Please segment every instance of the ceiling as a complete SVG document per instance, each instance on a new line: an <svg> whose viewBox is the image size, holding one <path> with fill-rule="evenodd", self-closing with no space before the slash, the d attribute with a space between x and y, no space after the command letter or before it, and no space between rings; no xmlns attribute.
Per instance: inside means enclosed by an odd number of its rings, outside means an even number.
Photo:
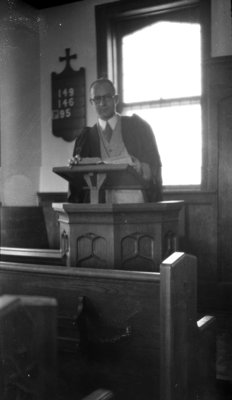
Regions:
<svg viewBox="0 0 232 400"><path fill-rule="evenodd" d="M63 5L80 1L84 1L82 0L23 0L23 2L35 8L36 9L41 9L53 7Z"/></svg>

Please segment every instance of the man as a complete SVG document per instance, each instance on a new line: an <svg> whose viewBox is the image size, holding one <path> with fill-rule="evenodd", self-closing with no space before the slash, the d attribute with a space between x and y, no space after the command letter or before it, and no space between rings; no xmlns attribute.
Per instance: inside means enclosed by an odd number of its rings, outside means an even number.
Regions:
<svg viewBox="0 0 232 400"><path fill-rule="evenodd" d="M90 87L90 101L94 108L98 117L97 123L92 127L86 127L76 140L72 157L70 161L70 166L77 164L81 158L92 157L99 157L104 160L127 160L143 178L147 184L145 192L142 193L143 197L141 201L141 193L132 193L131 191L131 199L128 190L128 195L127 202L135 202L158 201L162 199L162 188L161 163L155 137L149 124L137 115L130 116L121 116L116 112L116 108L118 101L118 96L112 82L105 78L100 78L93 82ZM86 202L82 188L78 189L70 184L69 202Z"/></svg>

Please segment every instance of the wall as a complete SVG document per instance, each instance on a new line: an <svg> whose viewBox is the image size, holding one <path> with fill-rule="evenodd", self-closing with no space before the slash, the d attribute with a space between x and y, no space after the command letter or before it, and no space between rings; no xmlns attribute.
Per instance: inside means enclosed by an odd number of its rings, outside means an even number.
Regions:
<svg viewBox="0 0 232 400"><path fill-rule="evenodd" d="M0 175L1 187L0 201L4 204L11 205L30 205L36 203L36 194L39 184L39 167L41 163L40 108L40 75L39 52L39 22L30 8L24 7L16 1L11 3L6 0L2 0L0 4L0 77L1 151L1 171Z"/></svg>
<svg viewBox="0 0 232 400"><path fill-rule="evenodd" d="M211 13L212 19L211 17L212 23L211 29L212 51L212 57L217 57L221 56L232 55L232 43L231 39L232 33L231 5L231 0L211 0L211 7L212 11Z"/></svg>

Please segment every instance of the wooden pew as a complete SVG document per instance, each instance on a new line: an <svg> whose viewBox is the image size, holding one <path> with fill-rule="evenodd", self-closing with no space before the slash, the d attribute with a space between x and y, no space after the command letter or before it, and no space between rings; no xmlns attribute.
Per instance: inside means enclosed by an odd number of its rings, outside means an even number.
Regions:
<svg viewBox="0 0 232 400"><path fill-rule="evenodd" d="M90 394L84 397L82 400L109 400L114 399L114 396L112 392L108 390L104 389L98 389L96 390Z"/></svg>
<svg viewBox="0 0 232 400"><path fill-rule="evenodd" d="M57 400L57 378L56 361L57 357L56 332L57 303L55 299L30 296L24 296L4 295L0 297L0 397L2 400L23 399L52 400ZM109 390L103 389L98 389L81 400L109 400L113 398L113 394Z"/></svg>
<svg viewBox="0 0 232 400"><path fill-rule="evenodd" d="M66 338L74 346L69 346L70 353L59 352L59 382L60 392L64 394L64 399L77 400L100 387L106 387L115 393L115 400L152 400L156 399L167 400L187 400L196 399L198 391L207 396L207 385L212 386L213 382L204 382L204 390L199 389L197 350L200 345L200 330L197 324L196 299L196 258L183 253L175 253L161 264L160 273L111 270L81 269L0 262L0 293L19 293L41 295L57 298L59 319L65 324Z"/></svg>
<svg viewBox="0 0 232 400"><path fill-rule="evenodd" d="M2 400L21 399L29 399L48 400L55 399L56 383L56 341L54 340L56 336L56 314L57 304L55 299L27 296L13 296L5 295L0 297L0 397Z"/></svg>
<svg viewBox="0 0 232 400"><path fill-rule="evenodd" d="M16 262L33 264L56 265L61 265L65 266L66 262L66 257L64 251L61 249L39 249L29 248L7 247L3 247L3 245L0 249L0 261Z"/></svg>
<svg viewBox="0 0 232 400"><path fill-rule="evenodd" d="M215 319L209 316L205 316L197 321L197 325L199 333L199 339L197 343L197 355L198 387L198 395L200 400L202 399L209 400L216 398L218 399L217 393L215 375L216 377L216 323Z"/></svg>

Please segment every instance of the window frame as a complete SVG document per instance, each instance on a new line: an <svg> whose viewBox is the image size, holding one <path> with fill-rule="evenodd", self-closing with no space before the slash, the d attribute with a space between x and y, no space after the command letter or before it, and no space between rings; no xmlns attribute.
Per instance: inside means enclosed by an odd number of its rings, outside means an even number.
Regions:
<svg viewBox="0 0 232 400"><path fill-rule="evenodd" d="M162 13L166 14L175 11L182 13L195 8L199 8L199 17L198 21L201 25L202 49L202 127L202 185L170 186L165 187L165 191L191 191L195 192L206 191L211 191L214 185L213 180L213 176L216 172L214 168L210 167L214 165L213 160L213 155L209 153L210 143L208 132L208 128L209 122L207 116L207 109L208 105L207 98L207 84L205 72L207 61L210 57L210 49L211 45L210 36L210 26L211 0L183 0L181 1L139 0L136 2L123 2L109 3L95 7L97 50L97 69L98 77L103 76L107 76L113 80L119 93L122 93L122 80L118 79L121 74L121 57L117 47L118 45L117 38L124 34L123 23L128 31L128 22L132 30L135 21L141 20L141 28L150 20L154 20L156 14L159 18ZM122 111L122 103L119 96L118 112Z"/></svg>

